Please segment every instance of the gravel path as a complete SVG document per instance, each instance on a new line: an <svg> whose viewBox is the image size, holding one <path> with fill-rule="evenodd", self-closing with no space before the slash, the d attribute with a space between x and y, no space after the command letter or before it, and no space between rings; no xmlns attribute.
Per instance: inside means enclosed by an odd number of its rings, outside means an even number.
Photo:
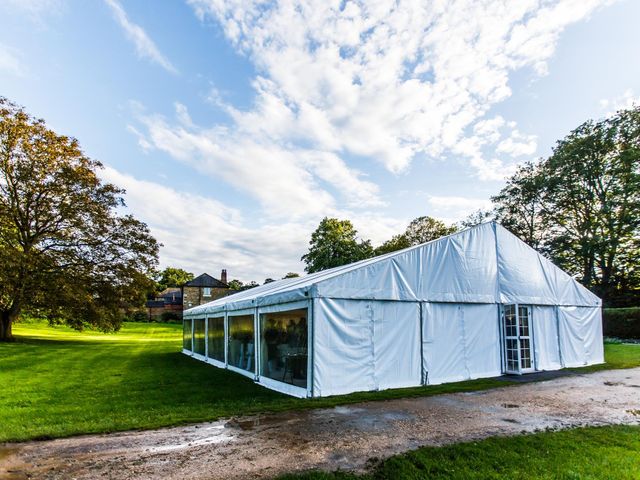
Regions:
<svg viewBox="0 0 640 480"><path fill-rule="evenodd" d="M0 478L14 479L33 478L57 479L102 477L116 479L150 478L167 479L218 479L270 477L280 473L315 468L330 470L341 469L362 470L370 458L383 458L425 445L440 445L498 435L512 435L539 429L612 424L640 424L640 368L568 376L542 382L511 386L479 392L450 394L429 397L364 403L335 408L261 415L159 430L75 437L67 439L0 445Z"/></svg>

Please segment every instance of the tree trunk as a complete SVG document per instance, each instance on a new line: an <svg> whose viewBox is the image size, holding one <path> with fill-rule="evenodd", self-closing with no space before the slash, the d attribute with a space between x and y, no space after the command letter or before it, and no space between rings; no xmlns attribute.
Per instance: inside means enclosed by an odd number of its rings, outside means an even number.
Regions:
<svg viewBox="0 0 640 480"><path fill-rule="evenodd" d="M19 314L19 310L12 308L5 311L0 312L0 342L10 342L15 340L12 333L12 328L13 322L17 319Z"/></svg>

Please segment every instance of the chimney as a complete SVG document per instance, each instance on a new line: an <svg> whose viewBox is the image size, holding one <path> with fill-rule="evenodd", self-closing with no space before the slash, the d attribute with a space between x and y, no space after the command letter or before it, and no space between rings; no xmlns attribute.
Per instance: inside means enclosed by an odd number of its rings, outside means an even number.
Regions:
<svg viewBox="0 0 640 480"><path fill-rule="evenodd" d="M220 281L221 279L221 282L226 284L227 282L227 273L226 269L222 269L221 276Z"/></svg>

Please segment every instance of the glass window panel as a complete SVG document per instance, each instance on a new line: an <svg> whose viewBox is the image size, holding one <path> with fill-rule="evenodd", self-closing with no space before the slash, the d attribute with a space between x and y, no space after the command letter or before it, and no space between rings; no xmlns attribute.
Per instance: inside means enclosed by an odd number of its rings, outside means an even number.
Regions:
<svg viewBox="0 0 640 480"><path fill-rule="evenodd" d="M208 318L208 357L223 362L225 361L224 342L224 317Z"/></svg>
<svg viewBox="0 0 640 480"><path fill-rule="evenodd" d="M192 349L192 330L191 319L183 319L183 349L191 351Z"/></svg>
<svg viewBox="0 0 640 480"><path fill-rule="evenodd" d="M520 306L519 309L520 331L520 335L527 337L529 336L529 309L525 306Z"/></svg>
<svg viewBox="0 0 640 480"><path fill-rule="evenodd" d="M260 316L261 360L261 375L276 380L301 387L306 388L307 384L307 358L308 336L307 309L299 309L282 312L267 313Z"/></svg>
<svg viewBox="0 0 640 480"><path fill-rule="evenodd" d="M255 360L254 353L254 315L242 315L240 316L228 316L228 328L229 332L228 347L228 364L250 372L255 372L254 364Z"/></svg>
<svg viewBox="0 0 640 480"><path fill-rule="evenodd" d="M205 340L205 319L194 319L193 340L194 349L193 352L204 356L206 347Z"/></svg>

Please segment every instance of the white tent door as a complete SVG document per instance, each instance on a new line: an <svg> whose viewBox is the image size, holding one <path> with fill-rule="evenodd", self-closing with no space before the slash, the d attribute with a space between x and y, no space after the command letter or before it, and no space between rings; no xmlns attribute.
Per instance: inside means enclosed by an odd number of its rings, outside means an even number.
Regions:
<svg viewBox="0 0 640 480"><path fill-rule="evenodd" d="M504 340L503 348L505 361L505 369L506 373L517 374L527 373L535 370L532 353L533 351L532 346L533 340L531 334L531 306L513 304L502 306L502 320Z"/></svg>
<svg viewBox="0 0 640 480"><path fill-rule="evenodd" d="M435 303L426 302L422 306L423 370L428 384L436 384L496 376L502 373L500 347L500 335L498 325L498 310L496 304L469 304Z"/></svg>

